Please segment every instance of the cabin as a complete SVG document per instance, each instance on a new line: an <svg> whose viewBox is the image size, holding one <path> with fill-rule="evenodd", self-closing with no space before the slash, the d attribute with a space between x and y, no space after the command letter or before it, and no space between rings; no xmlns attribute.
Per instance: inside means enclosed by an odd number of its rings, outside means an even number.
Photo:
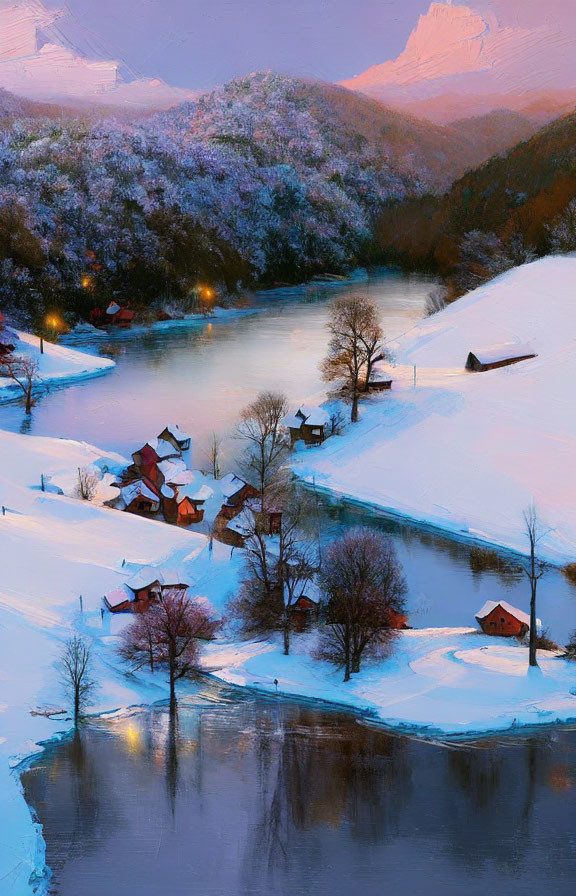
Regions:
<svg viewBox="0 0 576 896"><path fill-rule="evenodd" d="M181 453L190 449L191 443L191 436L181 431L176 424L168 424L162 432L158 435L158 439L169 443L173 445L173 447Z"/></svg>
<svg viewBox="0 0 576 896"><path fill-rule="evenodd" d="M121 488L121 496L126 511L144 516L151 515L158 513L160 509L160 495L155 484L149 479L143 477L126 485Z"/></svg>
<svg viewBox="0 0 576 896"><path fill-rule="evenodd" d="M230 473L223 477L219 482L222 495L225 500L221 511L229 520L234 516L247 500L258 496L258 490L248 483L234 474Z"/></svg>
<svg viewBox="0 0 576 896"><path fill-rule="evenodd" d="M289 429L291 444L292 448L297 441L303 441L308 445L319 445L326 439L326 430L329 420L329 415L321 408L301 406L295 414L289 415L282 420L282 424Z"/></svg>
<svg viewBox="0 0 576 896"><path fill-rule="evenodd" d="M530 628L530 619L529 615L505 601L487 601L475 617L485 634L520 638L524 637ZM536 624L541 625L539 619Z"/></svg>
<svg viewBox="0 0 576 896"><path fill-rule="evenodd" d="M537 356L530 346L514 344L505 344L475 351L470 351L467 358L466 365L466 369L473 372L481 372L508 366Z"/></svg>
<svg viewBox="0 0 576 896"><path fill-rule="evenodd" d="M128 588L124 587L123 588L114 590L105 595L103 599L108 610L113 613L133 612L135 603L133 593Z"/></svg>
<svg viewBox="0 0 576 896"><path fill-rule="evenodd" d="M109 326L124 328L131 327L134 317L134 312L131 310L129 305L121 306L116 301L111 301L106 310L104 317L104 323Z"/></svg>
<svg viewBox="0 0 576 896"><path fill-rule="evenodd" d="M392 386L392 379L383 379L381 380L373 380L369 381L368 386L368 392L379 392L389 390L391 390Z"/></svg>
<svg viewBox="0 0 576 896"><path fill-rule="evenodd" d="M141 475L147 478L158 485L165 481L166 477L162 469L161 464L165 461L171 461L176 462L181 460L179 450L172 445L171 443L161 439L153 439L132 454L133 464L132 471L136 476Z"/></svg>
<svg viewBox="0 0 576 896"><path fill-rule="evenodd" d="M262 511L262 504L260 498L251 498L246 501L246 507L252 512L259 531L263 534L270 536L280 535L282 531L282 509L278 506L270 506L264 511Z"/></svg>
<svg viewBox="0 0 576 896"><path fill-rule="evenodd" d="M176 525L185 526L199 523L203 521L205 509L204 504L213 494L212 489L205 485L199 486L193 483L186 485L173 487L172 483L168 486L163 486L163 495L165 489L170 489L172 497L165 497L164 504L164 514L166 521Z"/></svg>

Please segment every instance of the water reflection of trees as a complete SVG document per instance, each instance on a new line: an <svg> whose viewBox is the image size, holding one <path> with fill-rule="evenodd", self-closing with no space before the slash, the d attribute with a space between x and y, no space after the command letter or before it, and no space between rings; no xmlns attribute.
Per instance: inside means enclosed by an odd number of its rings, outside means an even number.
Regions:
<svg viewBox="0 0 576 896"><path fill-rule="evenodd" d="M377 730L357 724L353 719L307 710L292 710L284 719L278 742L274 743L266 726L258 730L256 740L259 769L259 817L246 851L245 862L247 879L285 874L293 863L299 861L296 854L304 832L309 835L308 848L314 849L314 834L327 827L337 829L346 825L352 838L365 845L378 842L397 832L403 804L409 797L411 776L404 740L388 736Z"/></svg>

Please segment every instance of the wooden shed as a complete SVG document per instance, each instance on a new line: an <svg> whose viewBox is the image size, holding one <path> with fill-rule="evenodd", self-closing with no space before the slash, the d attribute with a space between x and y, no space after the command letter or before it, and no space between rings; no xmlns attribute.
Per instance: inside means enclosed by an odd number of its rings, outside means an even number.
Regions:
<svg viewBox="0 0 576 896"><path fill-rule="evenodd" d="M127 328L131 327L134 318L134 314L129 305L121 306L113 300L108 306L105 313L105 324L116 327Z"/></svg>
<svg viewBox="0 0 576 896"><path fill-rule="evenodd" d="M528 614L511 605L505 601L487 601L475 617L485 634L509 637L522 637L530 630L530 618Z"/></svg>
<svg viewBox="0 0 576 896"><path fill-rule="evenodd" d="M285 417L282 421L282 425L289 429L291 445L292 446L298 441L303 441L308 445L319 445L326 439L326 428L329 421L329 415L321 408L301 406L296 412Z"/></svg>
<svg viewBox="0 0 576 896"><path fill-rule="evenodd" d="M470 351L466 363L466 369L470 371L481 372L515 364L521 361L536 357L536 354L530 346L514 344L504 344L474 351Z"/></svg>
<svg viewBox="0 0 576 896"><path fill-rule="evenodd" d="M141 515L151 515L157 513L160 509L160 495L155 485L150 479L144 477L133 482L129 483L121 488L121 496L125 506L125 511Z"/></svg>
<svg viewBox="0 0 576 896"><path fill-rule="evenodd" d="M250 484L234 474L229 473L219 481L220 488L225 501L222 507L222 512L226 513L226 508L232 512L229 517L230 519L234 515L234 511L241 507L247 499L258 497L258 490Z"/></svg>

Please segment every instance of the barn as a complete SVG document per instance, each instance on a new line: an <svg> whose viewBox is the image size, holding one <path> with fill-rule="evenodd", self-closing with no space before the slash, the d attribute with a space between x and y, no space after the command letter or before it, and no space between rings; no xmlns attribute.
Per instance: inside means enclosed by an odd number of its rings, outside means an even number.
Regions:
<svg viewBox="0 0 576 896"><path fill-rule="evenodd" d="M485 634L509 637L522 637L530 630L530 618L528 614L504 601L487 601L475 617ZM541 622L538 620L538 628Z"/></svg>
<svg viewBox="0 0 576 896"><path fill-rule="evenodd" d="M536 357L534 350L528 345L509 344L504 344L474 351L470 351L465 365L467 370L475 372L482 372L514 364L524 360Z"/></svg>
<svg viewBox="0 0 576 896"><path fill-rule="evenodd" d="M120 306L116 301L111 301L106 309L105 318L105 323L108 325L125 328L130 327L133 321L134 313L129 306Z"/></svg>

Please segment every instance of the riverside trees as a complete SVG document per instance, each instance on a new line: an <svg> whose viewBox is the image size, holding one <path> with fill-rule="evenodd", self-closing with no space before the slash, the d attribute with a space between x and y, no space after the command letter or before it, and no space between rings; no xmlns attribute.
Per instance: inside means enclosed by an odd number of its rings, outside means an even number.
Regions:
<svg viewBox="0 0 576 896"><path fill-rule="evenodd" d="M66 692L73 704L73 710L74 726L77 727L84 709L88 706L95 688L95 681L93 677L91 651L89 644L82 638L78 636L73 636L66 641L60 658L59 667L60 676Z"/></svg>
<svg viewBox="0 0 576 896"><path fill-rule="evenodd" d="M385 653L395 635L395 623L403 608L407 585L391 539L378 532L364 528L354 528L331 545L325 557L321 577L322 588L328 600L327 613L327 624L321 637L319 655L344 669L344 681L349 681L351 673L359 673L362 658L368 653Z"/></svg>
<svg viewBox="0 0 576 896"><path fill-rule="evenodd" d="M366 296L357 295L338 298L331 306L328 326L330 337L327 354L321 365L322 375L325 381L342 384L351 403L351 421L355 423L358 419L358 406L359 396L362 391L368 391L372 369L376 359L384 356L383 332L378 322L377 310L373 301Z"/></svg>
<svg viewBox="0 0 576 896"><path fill-rule="evenodd" d="M184 589L170 589L163 594L158 602L154 604L144 613L137 615L131 625L123 632L120 654L136 670L148 664L152 672L159 666L167 670L169 677L171 711L176 710L176 683L180 680L191 676L198 667L199 657L198 639L212 639L219 625L201 604L189 599Z"/></svg>

